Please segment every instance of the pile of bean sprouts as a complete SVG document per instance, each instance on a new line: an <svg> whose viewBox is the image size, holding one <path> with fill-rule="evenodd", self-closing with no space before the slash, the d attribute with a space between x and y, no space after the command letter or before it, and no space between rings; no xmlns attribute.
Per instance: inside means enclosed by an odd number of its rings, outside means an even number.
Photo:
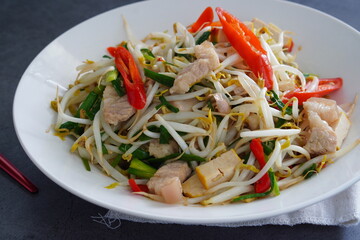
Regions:
<svg viewBox="0 0 360 240"><path fill-rule="evenodd" d="M135 60L147 88L145 108L137 111L130 119L115 126L109 124L104 120L102 103L93 120L74 116L74 111L84 100L89 92L99 85L108 85L104 78L107 73L116 69L113 58L104 58L95 62L87 61L76 68L79 72L74 84L61 96L57 96L57 119L54 130L60 132L60 126L68 121L80 124L86 128L80 136L73 132L66 132L76 138L71 150L98 167L122 185L127 185L129 175L118 166L113 167L110 163L120 153L124 159L130 160L133 152L139 148L147 150L150 140L140 141L138 138L142 133L153 139L159 138L159 134L148 130L151 125L164 126L178 145L180 152L197 155L210 161L225 151L232 149L242 158L248 156L247 162L237 167L231 180L209 189L204 196L187 199L187 203L213 204L226 202L242 194L254 192L253 184L271 169L275 174L279 188L284 189L305 179L302 173L314 163L318 166L317 173L326 164L343 155L357 145L358 141L334 153L311 158L310 153L299 144L303 134L300 126L303 121L303 114L296 98L291 100L292 114L285 113L270 101L267 89L256 82L246 64L238 64L242 59L229 43L214 43L215 48L220 60L221 66L209 74L186 93L170 95L167 87L145 77L143 70L145 68L175 78L180 71L194 61L194 48L198 39L207 31L211 31L211 27L207 27L196 33L190 33L185 26L178 22L174 24L174 34L167 31L150 33L141 41L135 38L125 20L125 27L128 37L126 45ZM274 91L280 98L287 92L279 90L279 85L296 80L299 88L310 90L317 88L318 78L314 75L312 83L307 85L306 78L295 62L295 57L287 51L284 45L285 31L281 31L278 39L274 39L272 35L262 29L251 27L266 51L274 72ZM262 142L274 140L274 148L265 166L260 170L254 155L250 150L249 143L253 138L261 138ZM160 95L164 95L167 101L179 101L196 98L198 101L190 111L174 113L163 107L157 110ZM213 104L212 96L217 93L221 94L230 104L231 112L226 115L209 106L209 102ZM149 49L156 58L152 61L145 60L141 49ZM120 144L130 144L133 146L125 152L119 150ZM275 129L276 122L280 119L285 119L287 123ZM250 129L251 122L258 121L257 129ZM147 179L137 179L137 183L146 183ZM192 161L190 166L194 169L198 164ZM103 145L107 150L107 155L103 151Z"/></svg>

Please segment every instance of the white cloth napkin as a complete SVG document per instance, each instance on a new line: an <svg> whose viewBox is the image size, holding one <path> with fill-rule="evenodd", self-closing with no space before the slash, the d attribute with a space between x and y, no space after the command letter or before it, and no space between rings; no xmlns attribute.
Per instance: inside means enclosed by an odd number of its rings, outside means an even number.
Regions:
<svg viewBox="0 0 360 240"><path fill-rule="evenodd" d="M292 226L298 224L307 223L311 224L326 225L349 226L358 224L360 220L360 181L346 190L333 197L292 213L285 214L274 217L251 221L229 223L221 224L205 224L208 226L233 227L246 226L277 225L288 225ZM100 214L91 218L95 221L101 223L112 229L118 228L121 224L121 220L125 220L144 223L158 223L167 224L171 222L156 221L147 219L140 218L120 213L115 211L110 210L103 216Z"/></svg>

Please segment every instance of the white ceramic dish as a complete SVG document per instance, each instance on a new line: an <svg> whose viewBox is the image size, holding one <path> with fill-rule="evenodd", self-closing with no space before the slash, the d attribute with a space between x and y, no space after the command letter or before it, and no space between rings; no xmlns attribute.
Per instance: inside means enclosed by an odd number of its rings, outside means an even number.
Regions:
<svg viewBox="0 0 360 240"><path fill-rule="evenodd" d="M47 131L55 118L55 114L49 107L49 103L56 95L56 84L66 86L76 78L75 67L87 59L100 59L105 52L106 47L115 45L126 38L122 25L122 14L126 17L136 35L140 38L153 31L171 30L174 22L179 21L186 25L194 21L206 6L220 6L232 13L242 20L249 20L255 16L267 22L273 22L282 28L295 32L294 38L297 46L301 45L302 49L298 55L298 62L304 71L318 74L323 77L344 77L344 87L332 96L341 103L350 102L360 89L360 69L357 65L360 54L360 33L337 19L310 8L288 2L263 0L248 1L244 0L212 1L183 1L175 7L171 1L159 0L142 2L115 9L90 19L69 30L49 44L32 62L22 77L15 96L13 113L16 131L23 147L36 166L52 180L67 190L80 197L95 204L131 215L157 220L181 223L192 223L196 224L236 222L264 218L296 210L329 197L343 190L360 179L360 163L358 159L360 148L356 149L327 168L317 176L282 192L280 196L261 200L246 204L237 204L207 207L201 207L162 204L139 196L134 196L127 190L119 187L111 190L103 188L115 181L92 168L91 172L85 171L80 159L69 151L71 144L70 139L64 142ZM358 138L360 125L358 120L354 122L345 144L348 144ZM360 119L359 104L352 119Z"/></svg>

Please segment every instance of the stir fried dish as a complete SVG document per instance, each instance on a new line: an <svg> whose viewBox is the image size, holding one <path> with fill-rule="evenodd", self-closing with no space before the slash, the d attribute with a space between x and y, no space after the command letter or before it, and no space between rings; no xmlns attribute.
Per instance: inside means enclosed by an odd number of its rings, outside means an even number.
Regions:
<svg viewBox="0 0 360 240"><path fill-rule="evenodd" d="M74 82L62 96L58 95L51 105L56 112L55 135L62 137L67 136L75 140L70 150L80 156L87 170L97 167L116 181L112 186L126 186L130 192L167 203L198 204L206 205L235 202L248 202L266 197L279 195L280 191L315 175L359 144L359 139L347 146L341 147L351 125L350 118L355 102L339 106L337 102L328 98L328 94L341 88L343 83L342 78L323 78L313 73L303 73L295 61L296 51L290 32L282 30L274 24L264 22L256 18L248 22L242 22L228 12L219 7L214 10L209 6L193 24L185 26L178 22L173 24L173 31L150 32L142 41L135 37L125 19L124 24L128 39L115 46L105 46L107 53L97 61L87 60L77 68L78 75ZM218 21L213 20L216 13Z"/></svg>

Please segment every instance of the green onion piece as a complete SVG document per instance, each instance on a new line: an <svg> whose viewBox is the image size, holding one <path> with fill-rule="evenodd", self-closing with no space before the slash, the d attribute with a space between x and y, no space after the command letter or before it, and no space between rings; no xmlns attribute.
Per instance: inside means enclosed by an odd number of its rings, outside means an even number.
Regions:
<svg viewBox="0 0 360 240"><path fill-rule="evenodd" d="M101 99L102 94L105 88L105 86L101 85L96 87L95 87L93 91L91 91L79 107L75 115L76 118L80 117L80 113L83 109L90 120L93 120L94 117L98 110L99 110L101 101L98 105L98 108L94 108L95 105L99 98ZM84 132L84 128L77 123L71 122L64 122L60 127L60 129L68 129L69 131L73 130L76 134L80 135Z"/></svg>
<svg viewBox="0 0 360 240"><path fill-rule="evenodd" d="M113 81L111 81L112 85L117 93L121 97L125 95L126 95L126 91L122 84L123 82L122 76L118 75L117 79Z"/></svg>
<svg viewBox="0 0 360 240"><path fill-rule="evenodd" d="M138 148L138 149L135 150L132 154L133 158L137 158L141 160L146 159L150 157L149 153L143 150ZM124 153L133 146L130 144L122 144L119 146L119 150L123 152L121 153Z"/></svg>
<svg viewBox="0 0 360 240"><path fill-rule="evenodd" d="M91 171L90 165L88 159L84 158L81 158L85 168L87 171Z"/></svg>
<svg viewBox="0 0 360 240"><path fill-rule="evenodd" d="M122 158L122 155L120 154L116 156L112 161L110 165L114 168L117 166Z"/></svg>
<svg viewBox="0 0 360 240"><path fill-rule="evenodd" d="M124 42L121 46L125 48L127 50L128 50L127 43L128 42Z"/></svg>
<svg viewBox="0 0 360 240"><path fill-rule="evenodd" d="M208 32L205 32L200 36L196 42L196 45L198 45L202 43L208 39L211 33L211 31L206 31Z"/></svg>
<svg viewBox="0 0 360 240"><path fill-rule="evenodd" d="M140 49L140 50L146 60L151 61L155 59L155 56L153 54L150 50L146 48L144 48Z"/></svg>
<svg viewBox="0 0 360 240"><path fill-rule="evenodd" d="M110 71L106 73L105 78L106 82L110 82L116 80L119 74L120 73L116 70L112 70L114 71Z"/></svg>
<svg viewBox="0 0 360 240"><path fill-rule="evenodd" d="M88 112L94 104L96 101L98 97L98 93L97 95L94 91L91 91L82 103L78 109L75 115L77 117L81 116L80 115L81 110L85 110L83 111Z"/></svg>
<svg viewBox="0 0 360 240"><path fill-rule="evenodd" d="M152 163L162 163L170 159L176 158L180 156L182 154L180 153L173 153L175 154L171 154L167 156L160 158L151 158L146 160L147 162Z"/></svg>
<svg viewBox="0 0 360 240"><path fill-rule="evenodd" d="M60 125L59 129L68 129L69 131L75 128L78 124L73 122L67 121L69 122L66 122Z"/></svg>
<svg viewBox="0 0 360 240"><path fill-rule="evenodd" d="M271 187L270 188L267 192L261 193L257 193L249 194L237 197L232 200L232 202L235 202L251 198L255 198L262 197L269 195L273 191L276 184L275 181L276 181L274 172L270 171L268 171L271 183Z"/></svg>
<svg viewBox="0 0 360 240"><path fill-rule="evenodd" d="M179 159L183 161L189 161L204 162L206 161L206 159L193 154L189 154L183 153Z"/></svg>
<svg viewBox="0 0 360 240"><path fill-rule="evenodd" d="M275 140L270 141L262 142L262 144L265 155L269 156L273 151L275 147Z"/></svg>
<svg viewBox="0 0 360 240"><path fill-rule="evenodd" d="M247 164L248 161L251 153L251 151L247 153L246 153L244 157L244 164Z"/></svg>
<svg viewBox="0 0 360 240"><path fill-rule="evenodd" d="M86 112L87 117L91 120L93 120L97 112L99 111L102 99L100 98L102 97L99 97L90 110L91 111Z"/></svg>
<svg viewBox="0 0 360 240"><path fill-rule="evenodd" d="M103 142L102 145L102 150L103 154L108 154L108 151Z"/></svg>
<svg viewBox="0 0 360 240"><path fill-rule="evenodd" d="M167 130L162 124L160 127L160 134L159 143L162 144L169 144L169 142L171 138L171 136Z"/></svg>
<svg viewBox="0 0 360 240"><path fill-rule="evenodd" d="M287 121L285 119L279 118L278 119L275 125L275 128L281 128L281 126L285 124Z"/></svg>
<svg viewBox="0 0 360 240"><path fill-rule="evenodd" d="M271 90L268 92L270 95L271 102L272 100L280 109L280 111L281 109L282 111L285 106L285 104L281 101L276 93L272 90ZM287 107L285 111L286 114L291 115L292 113L292 108L288 107Z"/></svg>
<svg viewBox="0 0 360 240"><path fill-rule="evenodd" d="M103 85L98 85L98 86L93 89L93 90L97 95L102 96L103 92L105 88L105 86Z"/></svg>
<svg viewBox="0 0 360 240"><path fill-rule="evenodd" d="M316 168L316 163L313 163L309 168L305 169L303 173L301 174L306 177L304 178L307 179L313 176L315 172L316 173L317 173Z"/></svg>
<svg viewBox="0 0 360 240"><path fill-rule="evenodd" d="M148 69L144 68L144 72L146 77L148 77L157 82L168 87L172 87L174 83L174 78L161 74L154 72Z"/></svg>
<svg viewBox="0 0 360 240"><path fill-rule="evenodd" d="M278 183L275 177L274 180L274 184L273 182L274 185L272 193L275 197L276 196L280 195L280 189L278 185Z"/></svg>
<svg viewBox="0 0 360 240"><path fill-rule="evenodd" d="M112 58L108 55L104 55L101 57L110 59Z"/></svg>
<svg viewBox="0 0 360 240"><path fill-rule="evenodd" d="M166 107L171 111L175 113L179 112L179 109L176 107L170 104L163 95L159 97L159 99L161 103L162 104L160 104L155 107L158 109L162 106L165 106Z"/></svg>
<svg viewBox="0 0 360 240"><path fill-rule="evenodd" d="M136 158L133 158L127 171L128 171L128 173L135 175L142 178L150 178L155 174L156 170L156 169L147 164Z"/></svg>

